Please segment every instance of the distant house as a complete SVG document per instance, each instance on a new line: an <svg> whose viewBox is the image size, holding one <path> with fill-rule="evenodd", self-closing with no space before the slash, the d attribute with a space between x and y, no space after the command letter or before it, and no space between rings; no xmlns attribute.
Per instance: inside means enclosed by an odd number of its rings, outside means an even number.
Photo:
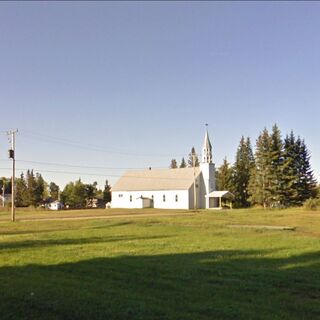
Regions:
<svg viewBox="0 0 320 320"><path fill-rule="evenodd" d="M106 204L106 201L102 199L96 198L90 198L92 199L88 199L86 205L87 208L105 208Z"/></svg>
<svg viewBox="0 0 320 320"><path fill-rule="evenodd" d="M63 204L59 201L57 200L52 202L48 204L47 203L47 208L50 210L62 210L63 208Z"/></svg>
<svg viewBox="0 0 320 320"><path fill-rule="evenodd" d="M232 201L233 195L226 191L219 193L215 193L216 188L215 175L215 166L212 160L212 147L206 130L202 151L201 161L199 167L168 169L154 169L134 171L128 171L120 178L112 189L112 208L143 208L150 207L164 209L222 208L222 199L227 197Z"/></svg>

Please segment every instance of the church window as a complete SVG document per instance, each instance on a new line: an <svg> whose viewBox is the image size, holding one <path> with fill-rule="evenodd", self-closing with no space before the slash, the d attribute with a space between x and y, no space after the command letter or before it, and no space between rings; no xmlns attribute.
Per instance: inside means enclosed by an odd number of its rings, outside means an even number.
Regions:
<svg viewBox="0 0 320 320"><path fill-rule="evenodd" d="M130 202L132 202L132 195L130 195Z"/></svg>
<svg viewBox="0 0 320 320"><path fill-rule="evenodd" d="M178 195L175 195L175 201L178 202Z"/></svg>
<svg viewBox="0 0 320 320"><path fill-rule="evenodd" d="M123 194L119 194L118 196L119 198L123 197Z"/></svg>
<svg viewBox="0 0 320 320"><path fill-rule="evenodd" d="M163 202L167 201L166 200L166 196L164 194L163 196Z"/></svg>

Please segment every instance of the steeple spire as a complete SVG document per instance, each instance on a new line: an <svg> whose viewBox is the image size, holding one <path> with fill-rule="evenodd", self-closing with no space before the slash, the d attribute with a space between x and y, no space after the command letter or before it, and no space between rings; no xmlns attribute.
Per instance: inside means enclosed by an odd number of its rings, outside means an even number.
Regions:
<svg viewBox="0 0 320 320"><path fill-rule="evenodd" d="M208 124L204 124L206 125L206 129L204 141L202 151L202 162L205 163L212 163L212 148L208 133Z"/></svg>

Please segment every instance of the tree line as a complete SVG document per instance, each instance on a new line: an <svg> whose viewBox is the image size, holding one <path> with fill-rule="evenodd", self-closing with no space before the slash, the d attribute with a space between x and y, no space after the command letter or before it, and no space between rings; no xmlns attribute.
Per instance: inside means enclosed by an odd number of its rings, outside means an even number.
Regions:
<svg viewBox="0 0 320 320"><path fill-rule="evenodd" d="M216 171L217 190L227 190L235 194L235 207L248 207L254 205L266 207L277 207L298 206L303 204L308 199L316 197L318 193L317 183L310 164L310 154L304 140L297 136L292 131L282 139L281 133L276 123L270 132L265 128L260 134L256 142L254 151L249 137L242 136L236 152L235 161L232 165L225 158L222 164ZM47 183L40 173L36 173L32 170L27 170L26 174L22 173L16 180L16 206L21 207L32 206L37 207L58 199L66 206L70 208L79 208L92 207L94 198L105 202L111 202L111 188L107 180L103 190L97 188L97 182L90 184L84 184L81 179L67 184L62 191L57 184L53 182ZM172 159L170 165L171 169L199 166L199 159L193 146L187 158L182 158L179 166L176 159ZM7 194L11 193L11 179L3 177L0 182L1 189Z"/></svg>
<svg viewBox="0 0 320 320"><path fill-rule="evenodd" d="M61 192L59 185L53 182L47 183L39 172L36 173L32 170L28 170L25 174L21 173L20 177L15 179L16 194L15 203L17 207L25 207L32 206L36 207L45 205L56 200L61 201L67 208L80 208L93 207L93 203L95 199L104 203L111 202L111 187L106 179L104 189L102 190L97 187L97 182L93 182L92 184L86 184L81 181L81 179L67 184ZM0 182L1 191L4 187L4 194L11 194L11 179L3 177Z"/></svg>
<svg viewBox="0 0 320 320"><path fill-rule="evenodd" d="M183 156L179 165L176 159L172 159L170 164L169 168L174 169L179 168L194 167L198 167L199 165L199 159L194 147L193 146L188 156L187 160L187 162Z"/></svg>
<svg viewBox="0 0 320 320"><path fill-rule="evenodd" d="M253 205L257 205L265 207L279 207L298 206L303 204L306 200L317 196L317 183L312 170L310 162L310 154L304 140L297 136L292 131L282 139L280 130L275 123L270 133L266 128L260 133L255 145L255 151L253 152L250 138L242 137L237 150L234 164L232 165L225 159L217 171L217 184L218 190L228 190L235 194L237 207L248 207Z"/></svg>
<svg viewBox="0 0 320 320"><path fill-rule="evenodd" d="M227 190L231 192L235 195L235 207L247 207L255 205L266 207L280 207L297 206L301 205L308 199L316 197L319 193L319 189L310 164L310 154L304 140L297 136L292 131L282 139L281 132L277 125L274 124L270 133L266 128L260 133L255 145L255 151L253 151L250 137L241 137L239 145L237 149L234 163L230 164L225 157L221 166L217 169L216 174L217 190ZM180 168L199 166L199 159L193 146L186 160L183 156L179 165L176 159L172 159L169 167L173 169Z"/></svg>

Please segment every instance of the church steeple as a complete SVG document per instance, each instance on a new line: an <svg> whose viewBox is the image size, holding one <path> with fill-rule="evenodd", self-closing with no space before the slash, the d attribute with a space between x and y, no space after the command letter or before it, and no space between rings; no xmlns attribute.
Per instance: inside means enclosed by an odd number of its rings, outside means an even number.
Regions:
<svg viewBox="0 0 320 320"><path fill-rule="evenodd" d="M212 163L212 148L208 133L207 126L208 128L208 124L206 124L206 131L203 145L202 152L202 163Z"/></svg>

